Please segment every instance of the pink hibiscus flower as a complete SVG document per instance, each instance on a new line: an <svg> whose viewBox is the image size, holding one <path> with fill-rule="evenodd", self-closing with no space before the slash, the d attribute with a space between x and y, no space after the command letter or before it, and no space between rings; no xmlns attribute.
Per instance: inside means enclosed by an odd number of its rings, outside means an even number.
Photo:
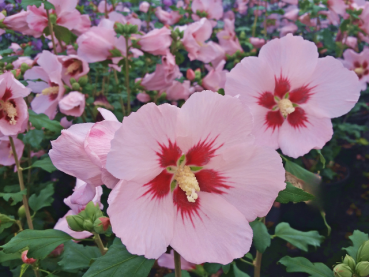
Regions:
<svg viewBox="0 0 369 277"><path fill-rule="evenodd" d="M239 95L241 100L250 108L254 116L255 124L253 132L258 143L275 148L280 148L284 154L296 158L307 153L312 149L321 149L327 141L331 139L333 132L331 118L338 117L348 112L356 103L360 94L360 85L356 75L343 67L341 63L332 57L318 58L318 51L315 44L297 36L288 35L280 39L275 39L269 42L261 48L259 57L252 57L244 58L227 76L225 88L225 93L234 96Z"/></svg>
<svg viewBox="0 0 369 277"><path fill-rule="evenodd" d="M220 46L224 49L225 53L229 55L233 55L236 51L240 51L243 52L243 50L236 35L234 28L234 20L232 20L228 18L224 19L224 30L221 31L217 33L217 37L219 41Z"/></svg>
<svg viewBox="0 0 369 277"><path fill-rule="evenodd" d="M58 56L58 58L62 65L62 78L65 83L71 88L70 79L73 78L77 81L78 81L80 77L87 75L90 69L88 64L85 60L81 58L76 55L71 55L67 56Z"/></svg>
<svg viewBox="0 0 369 277"><path fill-rule="evenodd" d="M138 43L141 47L141 50L150 53L154 55L167 55L165 54L169 51L169 47L171 44L172 40L171 36L171 32L168 27L163 27L160 29L155 29L142 36L138 42Z"/></svg>
<svg viewBox="0 0 369 277"><path fill-rule="evenodd" d="M85 95L77 91L72 91L63 97L59 102L59 106L60 112L64 113L62 114L78 117L82 115L84 111L85 107L85 99L86 101Z"/></svg>
<svg viewBox="0 0 369 277"><path fill-rule="evenodd" d="M280 190L284 188L284 170L279 155L271 149L254 145L254 137L250 135L252 128L252 116L235 97L223 96L210 91L193 94L181 108L167 104L157 106L152 103L146 104L136 112L125 118L120 128L116 131L107 160L106 168L116 177L121 180L110 194L108 212L114 232L122 241L130 252L150 258L159 258L167 249L170 244L183 258L192 263L214 262L226 264L248 252L252 241L252 230L248 223L267 214Z"/></svg>
<svg viewBox="0 0 369 277"><path fill-rule="evenodd" d="M158 260L158 265L161 267L163 267L171 269L175 269L174 258L174 252L175 251L171 250L170 254L166 254L166 253L160 256ZM181 269L184 270L191 270L196 268L196 264L191 263L187 261L182 257L181 258Z"/></svg>
<svg viewBox="0 0 369 277"><path fill-rule="evenodd" d="M351 49L347 49L343 54L344 61L343 59L342 61L343 65L350 70L354 71L357 75L361 84L361 90L366 90L367 86L368 81L369 83L369 48L365 47L363 51L360 53L358 53Z"/></svg>
<svg viewBox="0 0 369 277"><path fill-rule="evenodd" d="M26 127L28 120L28 110L26 102L23 98L30 94L30 90L14 78L13 74L10 71L0 76L0 136L3 135L7 136L12 135L16 135L24 131Z"/></svg>
<svg viewBox="0 0 369 277"><path fill-rule="evenodd" d="M11 145L8 136L2 136L4 137L0 137L0 165L6 166L10 166L15 164L15 161ZM24 147L24 143L20 140L15 137L13 137L13 139L16 151L18 157L21 157L23 153Z"/></svg>

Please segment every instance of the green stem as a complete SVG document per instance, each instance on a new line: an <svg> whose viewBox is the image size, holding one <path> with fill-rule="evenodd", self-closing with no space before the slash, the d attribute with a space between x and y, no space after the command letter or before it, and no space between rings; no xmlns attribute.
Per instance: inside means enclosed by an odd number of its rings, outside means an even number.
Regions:
<svg viewBox="0 0 369 277"><path fill-rule="evenodd" d="M25 190L25 188L23 178L23 174L22 172L23 170L20 165L13 139L10 135L9 137L9 140L11 145L13 154L16 164L19 182L21 191ZM25 194L21 197L23 198L23 203L25 210L27 221L28 225L30 229L34 229L33 227L33 223L31 217L28 202L28 200Z"/></svg>
<svg viewBox="0 0 369 277"><path fill-rule="evenodd" d="M175 277L182 277L181 272L181 257L179 253L174 250L174 255L175 271Z"/></svg>
<svg viewBox="0 0 369 277"><path fill-rule="evenodd" d="M125 115L125 113L126 113L124 104L123 99L122 97L119 97L119 99L122 110L123 115ZM118 88L117 91L119 91L119 81L118 77L117 72L116 70L112 70L114 71L114 76L116 84Z"/></svg>
<svg viewBox="0 0 369 277"><path fill-rule="evenodd" d="M252 37L255 37L256 27L258 19L258 8L254 19L254 20L252 28Z"/></svg>
<svg viewBox="0 0 369 277"><path fill-rule="evenodd" d="M129 86L129 70L128 53L129 49L128 42L129 38L127 35L125 38L126 45L126 49L125 66L125 83L127 91L127 117L131 112L131 94Z"/></svg>
<svg viewBox="0 0 369 277"><path fill-rule="evenodd" d="M256 253L256 258L254 264L255 269L254 270L254 277L260 277L261 267L262 255L263 254L258 251ZM262 221L265 225L265 216L262 220Z"/></svg>
<svg viewBox="0 0 369 277"><path fill-rule="evenodd" d="M331 232L331 228L329 224L327 223L326 219L326 215L324 211L322 209L321 212L320 211L322 217L324 221L324 223L327 228L327 236L330 236Z"/></svg>
<svg viewBox="0 0 369 277"><path fill-rule="evenodd" d="M53 26L50 20L50 15L49 10L46 10L47 15L48 19L48 25L50 34L52 39L53 49L54 54L57 55L56 45L54 36L53 27Z"/></svg>
<svg viewBox="0 0 369 277"><path fill-rule="evenodd" d="M101 239L100 235L96 233L92 233L94 234L94 240L100 251L102 255L105 255L107 251L107 250L104 246Z"/></svg>
<svg viewBox="0 0 369 277"><path fill-rule="evenodd" d="M255 265L251 262L245 260L241 258L240 259L241 261L254 267Z"/></svg>
<svg viewBox="0 0 369 277"><path fill-rule="evenodd" d="M23 231L22 225L20 220L16 220L15 222L19 228L19 231Z"/></svg>

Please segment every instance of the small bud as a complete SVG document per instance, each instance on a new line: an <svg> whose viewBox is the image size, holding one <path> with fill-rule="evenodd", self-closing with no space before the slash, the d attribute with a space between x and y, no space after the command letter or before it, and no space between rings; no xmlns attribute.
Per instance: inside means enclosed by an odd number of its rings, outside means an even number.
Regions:
<svg viewBox="0 0 369 277"><path fill-rule="evenodd" d="M101 217L97 219L96 219L94 223L94 231L99 234L103 234L107 232L111 227L110 223L110 219L107 217Z"/></svg>
<svg viewBox="0 0 369 277"><path fill-rule="evenodd" d="M87 218L91 220L92 221L91 224L98 218L103 216L103 214L100 209L98 204L97 203L95 207L95 205L91 200L86 206L84 211L86 216L85 218L87 219Z"/></svg>
<svg viewBox="0 0 369 277"><path fill-rule="evenodd" d="M189 68L186 72L186 78L191 81L193 81L195 78L195 72L191 69Z"/></svg>
<svg viewBox="0 0 369 277"><path fill-rule="evenodd" d="M93 228L94 226L91 220L87 219L85 221L84 219L83 225L83 229L87 231L93 231Z"/></svg>
<svg viewBox="0 0 369 277"><path fill-rule="evenodd" d="M27 257L28 250L24 250L26 251L23 251L21 255L21 260L22 258L23 263L30 264L32 264L36 262L36 259L30 258Z"/></svg>
<svg viewBox="0 0 369 277"><path fill-rule="evenodd" d="M355 270L356 263L354 259L350 256L346 254L345 259L344 257L343 263L347 265L353 270Z"/></svg>
<svg viewBox="0 0 369 277"><path fill-rule="evenodd" d="M360 247L357 254L357 262L365 261L369 261L369 241L365 241Z"/></svg>
<svg viewBox="0 0 369 277"><path fill-rule="evenodd" d="M116 22L114 26L115 32L118 34L124 34L126 32L126 28L125 25L121 24L123 23Z"/></svg>
<svg viewBox="0 0 369 277"><path fill-rule="evenodd" d="M79 232L84 231L83 225L84 219L79 215L75 215L71 216L68 216L66 217L69 227L71 230Z"/></svg>
<svg viewBox="0 0 369 277"><path fill-rule="evenodd" d="M73 83L72 86L72 90L75 91L79 91L80 89L81 88L79 83Z"/></svg>
<svg viewBox="0 0 369 277"><path fill-rule="evenodd" d="M76 78L71 77L73 78L70 78L70 83L73 84L77 82L75 79Z"/></svg>
<svg viewBox="0 0 369 277"><path fill-rule="evenodd" d="M21 220L21 218L25 218L26 217L25 208L23 204L18 210L18 216Z"/></svg>
<svg viewBox="0 0 369 277"><path fill-rule="evenodd" d="M240 34L240 39L245 39L246 38L246 34L243 30Z"/></svg>
<svg viewBox="0 0 369 277"><path fill-rule="evenodd" d="M335 277L352 277L353 274L352 271L348 265L344 264L337 264L339 265L335 266L333 270L334 274Z"/></svg>
<svg viewBox="0 0 369 277"><path fill-rule="evenodd" d="M57 257L61 255L61 254L64 250L64 244L61 244L55 248L48 256L51 257Z"/></svg>
<svg viewBox="0 0 369 277"><path fill-rule="evenodd" d="M81 77L80 77L78 81L78 82L81 87L85 86L88 82L88 76L86 75Z"/></svg>
<svg viewBox="0 0 369 277"><path fill-rule="evenodd" d="M65 85L64 84L65 92L65 93L69 93L71 90L71 88L69 86Z"/></svg>
<svg viewBox="0 0 369 277"><path fill-rule="evenodd" d="M200 69L196 69L195 72L195 80L200 80L201 78L201 70Z"/></svg>
<svg viewBox="0 0 369 277"><path fill-rule="evenodd" d="M29 65L25 63L22 63L20 68L22 73L23 73L29 69L30 69Z"/></svg>
<svg viewBox="0 0 369 277"><path fill-rule="evenodd" d="M21 70L19 69L15 69L17 70L12 70L10 71L17 80L19 80L20 79L22 74L21 75Z"/></svg>
<svg viewBox="0 0 369 277"><path fill-rule="evenodd" d="M121 57L122 55L122 53L117 49L115 48L109 51L111 53L111 57Z"/></svg>
<svg viewBox="0 0 369 277"><path fill-rule="evenodd" d="M10 64L7 64L5 68L6 70L10 70L14 69L14 68L13 64L9 63Z"/></svg>
<svg viewBox="0 0 369 277"><path fill-rule="evenodd" d="M136 34L138 31L138 27L137 25L129 24L131 25L127 25L129 26L128 31L129 34Z"/></svg>
<svg viewBox="0 0 369 277"><path fill-rule="evenodd" d="M369 262L367 261L362 261L357 264L355 269L357 273L360 277L364 277L369 275Z"/></svg>
<svg viewBox="0 0 369 277"><path fill-rule="evenodd" d="M50 14L49 19L50 17L50 21L52 24L56 24L57 20L57 18L55 14Z"/></svg>
<svg viewBox="0 0 369 277"><path fill-rule="evenodd" d="M139 5L139 11L144 12L142 13L147 13L149 9L150 5L148 2L145 1L143 2Z"/></svg>

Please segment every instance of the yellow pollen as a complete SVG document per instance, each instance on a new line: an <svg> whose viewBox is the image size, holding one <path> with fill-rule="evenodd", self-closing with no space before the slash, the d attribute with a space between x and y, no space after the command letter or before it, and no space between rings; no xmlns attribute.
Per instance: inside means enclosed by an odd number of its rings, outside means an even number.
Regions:
<svg viewBox="0 0 369 277"><path fill-rule="evenodd" d="M354 69L354 72L358 75L363 75L364 71L365 71L364 68L360 67L358 67Z"/></svg>
<svg viewBox="0 0 369 277"><path fill-rule="evenodd" d="M198 197L197 193L195 193L200 191L200 188L197 180L194 173L191 170L189 166L179 166L175 174L174 179L178 182L179 186L186 194L187 198L189 202L195 202L195 201Z"/></svg>
<svg viewBox="0 0 369 277"><path fill-rule="evenodd" d="M71 73L72 73L77 70L82 66L82 62L78 60L74 60L74 62L70 64L67 68L65 75L67 75Z"/></svg>
<svg viewBox="0 0 369 277"><path fill-rule="evenodd" d="M17 123L16 119L15 119L17 115L17 111L14 105L9 101L3 102L5 101L0 100L0 110L3 110L7 115L10 119L9 123L12 125L14 125Z"/></svg>
<svg viewBox="0 0 369 277"><path fill-rule="evenodd" d="M285 118L288 114L289 114L293 113L295 110L292 103L289 99L283 99L278 102L278 106L280 110L280 111Z"/></svg>
<svg viewBox="0 0 369 277"><path fill-rule="evenodd" d="M44 95L57 94L59 90L59 86L52 86L54 87L49 87L43 90L42 89L42 94Z"/></svg>

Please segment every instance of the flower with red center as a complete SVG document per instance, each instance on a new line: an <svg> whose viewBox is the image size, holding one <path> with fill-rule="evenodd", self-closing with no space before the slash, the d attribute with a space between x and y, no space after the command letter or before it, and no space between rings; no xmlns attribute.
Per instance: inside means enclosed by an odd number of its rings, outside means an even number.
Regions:
<svg viewBox="0 0 369 277"><path fill-rule="evenodd" d="M351 49L347 49L343 54L344 60L342 60L343 65L347 68L355 72L357 75L361 84L361 90L366 90L367 86L367 84L369 81L369 48L365 47L363 51L361 53L357 53L353 50Z"/></svg>
<svg viewBox="0 0 369 277"><path fill-rule="evenodd" d="M356 75L343 67L341 63L332 57L318 58L318 52L315 44L297 36L288 35L280 39L274 39L262 47L258 57L248 57L243 59L227 76L225 88L225 93L234 96L238 96L251 111L254 117L255 123L253 131L257 143L275 148L280 148L284 154L296 158L307 153L312 149L320 149L331 139L333 132L331 118L339 117L348 112L357 103L360 93L360 85Z"/></svg>
<svg viewBox="0 0 369 277"><path fill-rule="evenodd" d="M265 216L271 207L279 191L284 188L284 170L279 155L271 149L254 145L254 138L250 133L252 129L252 117L237 98L225 96L209 91L204 91L192 95L181 108L167 104L157 106L152 103L146 104L136 112L125 118L121 126L116 132L107 159L106 168L112 175L121 180L110 193L108 211L113 231L122 241L131 253L157 259L167 250L168 245L172 246L183 258L192 263L214 262L226 264L248 252L252 241L252 230L248 224L256 218Z"/></svg>
<svg viewBox="0 0 369 277"><path fill-rule="evenodd" d="M78 81L80 77L87 75L89 71L89 66L87 62L83 59L79 57L76 55L71 55L67 56L58 56L58 58L62 65L62 78L65 83L71 88L70 79L73 78L77 81Z"/></svg>
<svg viewBox="0 0 369 277"><path fill-rule="evenodd" d="M0 136L3 135L7 136L12 135L16 135L24 130L25 130L25 125L28 120L28 111L26 102L23 98L29 95L30 90L26 88L23 84L16 80L11 72L8 72L0 76Z"/></svg>

